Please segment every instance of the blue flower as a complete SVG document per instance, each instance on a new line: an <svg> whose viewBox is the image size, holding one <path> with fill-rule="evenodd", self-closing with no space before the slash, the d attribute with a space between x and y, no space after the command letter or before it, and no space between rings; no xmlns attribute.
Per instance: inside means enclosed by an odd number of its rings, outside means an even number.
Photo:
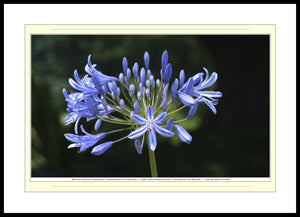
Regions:
<svg viewBox="0 0 300 217"><path fill-rule="evenodd" d="M222 97L222 93L219 91L208 91L202 90L211 86L216 82L217 78L217 73L214 72L210 77L209 74L206 68L203 68L206 74L204 81L203 78L204 73L202 72L195 75L187 80L187 82L182 85L181 91L177 91L177 95L181 102L186 106L191 107L189 113L188 118L191 118L195 112L198 106L198 102L203 102L212 110L215 115L217 113L215 106L218 102L218 100L214 98L218 98Z"/></svg>
<svg viewBox="0 0 300 217"><path fill-rule="evenodd" d="M95 97L89 96L85 96L81 93L70 93L69 95L65 89L63 89L63 95L65 96L65 100L69 103L67 103L68 108L66 110L70 113L66 116L65 121L65 125L71 124L71 123L75 122L75 127L74 125L75 133L78 134L78 129L77 131L79 120L82 118L87 118L87 122L88 121L96 119L98 115L106 116L115 110L110 107L104 108L102 101L98 97L94 96ZM99 129L99 121L95 123L95 129Z"/></svg>
<svg viewBox="0 0 300 217"><path fill-rule="evenodd" d="M85 70L88 74L92 76L93 84L94 82L94 87L97 89L98 93L102 94L103 93L107 83L113 81L118 81L118 78L110 76L108 76L99 71L95 69L96 65L93 65L91 62L91 55L89 55L88 58L88 64L86 64L85 69Z"/></svg>
<svg viewBox="0 0 300 217"><path fill-rule="evenodd" d="M82 152L91 147L95 145L99 140L103 139L106 135L106 133L101 133L94 135L87 132L85 130L81 124L81 130L87 135L79 135L69 134L71 133L64 134L65 138L74 143L68 146L68 148L80 148L78 152Z"/></svg>
<svg viewBox="0 0 300 217"><path fill-rule="evenodd" d="M148 140L151 151L155 151L157 144L156 132L165 137L171 137L175 134L174 133L166 129L165 129L157 124L161 124L164 120L166 116L166 112L163 112L158 115L154 118L154 113L152 108L150 105L147 107L146 114L146 118L143 117L137 114L132 114L132 117L134 121L138 124L143 126L130 133L128 136L129 139L135 139L140 137L146 133L147 130L148 132Z"/></svg>
<svg viewBox="0 0 300 217"><path fill-rule="evenodd" d="M69 82L70 86L74 88L76 90L82 92L82 94L89 95L96 94L98 91L95 87L93 80L87 75L86 74L82 80L79 76L77 70L74 70L74 75L75 81L71 78L69 78Z"/></svg>

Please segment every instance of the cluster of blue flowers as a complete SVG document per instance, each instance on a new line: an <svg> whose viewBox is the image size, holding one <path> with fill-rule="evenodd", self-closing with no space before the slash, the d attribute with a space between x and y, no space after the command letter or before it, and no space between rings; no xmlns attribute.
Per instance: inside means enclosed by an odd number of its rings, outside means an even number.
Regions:
<svg viewBox="0 0 300 217"><path fill-rule="evenodd" d="M222 93L218 91L209 91L205 89L213 85L217 79L217 73L213 72L210 76L207 69L203 68L205 72L200 72L191 77L186 80L184 70L180 70L178 78L171 82L172 72L172 66L168 61L168 52L164 51L162 55L161 62L160 78L156 80L149 67L150 58L148 52L144 52L144 67L139 68L139 64L135 62L131 68L128 67L128 62L125 56L122 61L123 72L119 74L118 78L106 75L96 69L96 64L92 64L90 54L85 67L86 75L82 78L79 77L77 70L74 71L74 79L69 78L69 84L77 91L69 93L63 88L63 94L67 103L67 108L68 114L65 119L65 125L75 123L74 134L66 133L65 138L72 142L67 148L79 148L79 153L93 147L91 153L94 155L100 155L110 148L112 145L125 139L129 139L134 140L134 144L137 152L141 155L146 134L148 138L148 144L151 150L155 151L157 144L157 133L165 137L172 137L176 131L180 140L185 143L191 143L192 137L184 128L177 124L188 119L192 118L196 111L200 102L205 103L216 115L216 110L215 106L218 102L218 98L222 97ZM84 135L78 135L78 127L79 121L84 118L88 121L95 121L94 126L95 131L99 131L102 121L110 123L120 127L119 129L108 132L102 132L98 134L92 134L87 132L81 124L80 128ZM106 135L115 133L128 130L127 136L112 141L108 141L98 144ZM189 111L186 118L182 120L173 120L171 115L189 106Z"/></svg>

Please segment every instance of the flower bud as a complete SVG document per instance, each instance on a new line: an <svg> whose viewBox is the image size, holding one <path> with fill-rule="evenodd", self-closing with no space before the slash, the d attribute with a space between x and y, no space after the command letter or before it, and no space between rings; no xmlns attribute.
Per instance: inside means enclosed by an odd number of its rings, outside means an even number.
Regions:
<svg viewBox="0 0 300 217"><path fill-rule="evenodd" d="M135 143L134 143L136 150L138 154L142 154L142 149L141 142L139 140L135 140Z"/></svg>
<svg viewBox="0 0 300 217"><path fill-rule="evenodd" d="M150 85L150 82L147 78L146 83L146 85L149 89Z"/></svg>
<svg viewBox="0 0 300 217"><path fill-rule="evenodd" d="M140 76L141 82L144 86L145 84L146 74L145 70L146 69L142 67L140 72Z"/></svg>
<svg viewBox="0 0 300 217"><path fill-rule="evenodd" d="M104 143L103 143L94 147L91 152L91 154L96 155L97 155L97 156L102 154L113 145L113 141L109 141Z"/></svg>
<svg viewBox="0 0 300 217"><path fill-rule="evenodd" d="M102 119L99 119L95 122L94 129L96 132L98 130L100 126L102 121L100 120Z"/></svg>
<svg viewBox="0 0 300 217"><path fill-rule="evenodd" d="M164 83L166 84L170 81L172 74L172 66L170 63L166 66L164 74Z"/></svg>
<svg viewBox="0 0 300 217"><path fill-rule="evenodd" d="M120 103L119 101L121 111L124 111L125 105L124 100L122 99L120 99Z"/></svg>
<svg viewBox="0 0 300 217"><path fill-rule="evenodd" d="M137 95L137 99L140 100L141 100L141 92L138 92Z"/></svg>
<svg viewBox="0 0 300 217"><path fill-rule="evenodd" d="M159 87L160 85L160 80L158 78L156 81L156 86Z"/></svg>
<svg viewBox="0 0 300 217"><path fill-rule="evenodd" d="M117 89L117 85L115 81L113 81L112 84L112 89L113 97L117 98L118 96Z"/></svg>
<svg viewBox="0 0 300 217"><path fill-rule="evenodd" d="M128 68L126 74L127 79L129 80L131 75L131 72L130 68Z"/></svg>
<svg viewBox="0 0 300 217"><path fill-rule="evenodd" d="M161 70L162 68L163 72L168 62L168 52L165 50L162 55L161 66Z"/></svg>
<svg viewBox="0 0 300 217"><path fill-rule="evenodd" d="M150 59L149 54L147 51L144 53L144 57L145 67L147 70L149 67L149 63Z"/></svg>
<svg viewBox="0 0 300 217"><path fill-rule="evenodd" d="M134 112L135 114L139 114L139 104L137 100L134 102Z"/></svg>
<svg viewBox="0 0 300 217"><path fill-rule="evenodd" d="M173 119L171 118L167 121L166 128L167 130L171 131L173 128Z"/></svg>
<svg viewBox="0 0 300 217"><path fill-rule="evenodd" d="M126 75L128 66L128 62L126 57L124 57L122 61L122 65L124 74Z"/></svg>
<svg viewBox="0 0 300 217"><path fill-rule="evenodd" d="M150 90L148 88L145 90L145 94L148 100L149 98L150 100Z"/></svg>
<svg viewBox="0 0 300 217"><path fill-rule="evenodd" d="M139 75L138 74L138 70L139 68L138 63L134 63L132 70L133 74L135 80L138 81Z"/></svg>
<svg viewBox="0 0 300 217"><path fill-rule="evenodd" d="M164 112L167 110L167 99L165 98L163 98L162 103L162 108Z"/></svg>
<svg viewBox="0 0 300 217"><path fill-rule="evenodd" d="M139 83L139 91L142 92L143 92L145 88L142 83Z"/></svg>
<svg viewBox="0 0 300 217"><path fill-rule="evenodd" d="M122 73L119 74L119 79L120 83L123 83L124 81L124 74Z"/></svg>
<svg viewBox="0 0 300 217"><path fill-rule="evenodd" d="M129 93L131 97L134 95L135 90L135 86L132 84L130 84L129 89Z"/></svg>
<svg viewBox="0 0 300 217"><path fill-rule="evenodd" d="M182 87L183 83L184 85L185 75L184 70L181 70L179 74L180 87Z"/></svg>
<svg viewBox="0 0 300 217"><path fill-rule="evenodd" d="M153 89L155 86L155 82L154 77L155 76L151 75L149 77L150 84L152 87Z"/></svg>

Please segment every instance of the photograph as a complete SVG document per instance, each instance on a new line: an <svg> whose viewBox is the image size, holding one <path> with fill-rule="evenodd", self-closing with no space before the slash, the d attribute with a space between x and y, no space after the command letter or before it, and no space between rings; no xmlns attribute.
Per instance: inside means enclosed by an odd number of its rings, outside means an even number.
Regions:
<svg viewBox="0 0 300 217"><path fill-rule="evenodd" d="M30 39L31 59L30 85L31 91L31 139L30 150L32 178L87 177L116 178L120 177L201 178L205 177L242 178L270 178L270 35L264 34L79 34L32 34Z"/></svg>

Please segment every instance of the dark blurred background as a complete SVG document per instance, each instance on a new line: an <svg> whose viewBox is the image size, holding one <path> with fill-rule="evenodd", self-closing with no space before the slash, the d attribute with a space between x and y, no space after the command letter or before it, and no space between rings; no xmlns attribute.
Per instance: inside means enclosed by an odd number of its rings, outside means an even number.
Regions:
<svg viewBox="0 0 300 217"><path fill-rule="evenodd" d="M68 82L68 78L73 77L73 73L76 68L81 78L86 74L84 70L88 55L92 53L92 62L97 65L97 69L108 75L113 75L117 77L122 70L122 57L127 56L130 69L135 61L141 66L143 65L143 53L148 50L150 57L150 70L158 79L162 52L167 49L173 69L172 79L178 76L180 70L184 68L187 78L201 71L204 66L210 73L215 72L219 73L217 83L210 89L222 91L223 95L217 106L217 115L213 114L206 105L199 105L197 115L188 122L184 122L180 125L188 130L194 139L191 144L182 143L176 138L168 138L158 137L158 145L155 152L158 169L158 176L163 177L269 177L269 36L265 35L32 35L32 81L31 85L32 145L31 151L32 157L32 177L150 177L149 157L145 146L142 155L137 155L132 140L127 140L116 144L101 156L94 156L90 154L90 149L80 154L74 149L66 149L70 142L65 139L64 133L74 133L74 124L65 126L64 121L67 114L65 100L61 91L64 87L68 92L72 90ZM105 124L99 130L105 131Z"/></svg>

